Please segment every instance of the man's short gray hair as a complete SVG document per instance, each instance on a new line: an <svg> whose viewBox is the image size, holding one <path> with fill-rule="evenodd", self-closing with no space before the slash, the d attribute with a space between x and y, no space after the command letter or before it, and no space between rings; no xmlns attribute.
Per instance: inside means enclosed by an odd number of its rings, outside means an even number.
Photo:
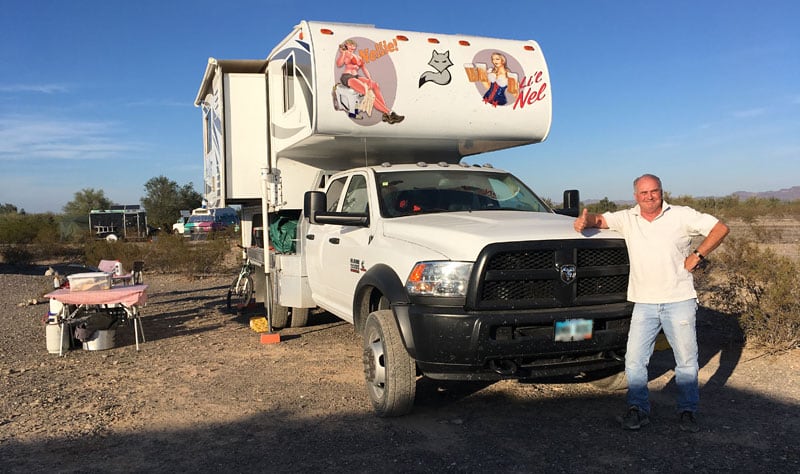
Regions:
<svg viewBox="0 0 800 474"><path fill-rule="evenodd" d="M641 176L636 178L633 182L633 188L635 193L637 188L636 188L639 181L644 178L648 178L652 179L656 181L660 190L663 190L663 188L661 180L658 176L651 174L644 174Z"/></svg>

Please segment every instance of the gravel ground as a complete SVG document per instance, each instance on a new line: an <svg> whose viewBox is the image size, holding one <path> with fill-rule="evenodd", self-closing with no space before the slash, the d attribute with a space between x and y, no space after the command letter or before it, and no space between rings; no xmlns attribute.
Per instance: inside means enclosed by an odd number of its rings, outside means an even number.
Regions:
<svg viewBox="0 0 800 474"><path fill-rule="evenodd" d="M744 346L732 320L702 308L697 326L701 345L701 432L690 434L679 431L673 411L674 389L670 350L655 354L651 367L652 423L638 432L624 432L615 420L624 410L624 392L603 392L579 381L468 383L444 383L419 379L414 413L401 418L381 419L374 416L364 388L359 339L350 326L325 313L311 314L308 327L283 330L279 344L262 344L248 325L249 315L229 315L223 306L229 275L214 275L199 279L145 274L149 300L142 313L146 342L136 352L132 326L118 328L115 347L101 351L71 350L63 357L47 353L43 320L48 304L21 305L51 289L43 267L0 265L0 393L0 456L3 472L246 472L486 472L800 472L800 350L770 356Z"/></svg>

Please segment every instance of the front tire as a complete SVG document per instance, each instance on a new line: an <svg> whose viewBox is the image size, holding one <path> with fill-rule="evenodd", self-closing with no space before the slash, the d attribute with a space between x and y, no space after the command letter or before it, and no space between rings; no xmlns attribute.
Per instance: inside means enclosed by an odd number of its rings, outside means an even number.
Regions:
<svg viewBox="0 0 800 474"><path fill-rule="evenodd" d="M380 417L392 417L404 415L410 412L413 406L416 387L416 365L404 347L399 330L391 310L379 310L369 314L365 324L363 343L363 358L367 390L376 414Z"/></svg>

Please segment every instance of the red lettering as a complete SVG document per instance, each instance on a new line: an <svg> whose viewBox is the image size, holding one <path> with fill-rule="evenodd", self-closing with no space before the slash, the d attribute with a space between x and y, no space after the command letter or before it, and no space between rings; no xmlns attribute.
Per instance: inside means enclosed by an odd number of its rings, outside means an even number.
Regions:
<svg viewBox="0 0 800 474"><path fill-rule="evenodd" d="M519 105L519 108L523 108L527 105L531 105L538 101L542 100L547 97L545 93L547 86L547 82L542 83L538 91L534 92L532 88L527 88L518 95L513 107L515 110Z"/></svg>

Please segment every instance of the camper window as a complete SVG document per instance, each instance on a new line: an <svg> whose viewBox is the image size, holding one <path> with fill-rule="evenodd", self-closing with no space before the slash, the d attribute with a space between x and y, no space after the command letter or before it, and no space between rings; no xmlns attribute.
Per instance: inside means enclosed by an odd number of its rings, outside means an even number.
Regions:
<svg viewBox="0 0 800 474"><path fill-rule="evenodd" d="M294 57L290 55L286 60L283 66L284 92L284 112L287 112L294 107L294 88L295 70Z"/></svg>

